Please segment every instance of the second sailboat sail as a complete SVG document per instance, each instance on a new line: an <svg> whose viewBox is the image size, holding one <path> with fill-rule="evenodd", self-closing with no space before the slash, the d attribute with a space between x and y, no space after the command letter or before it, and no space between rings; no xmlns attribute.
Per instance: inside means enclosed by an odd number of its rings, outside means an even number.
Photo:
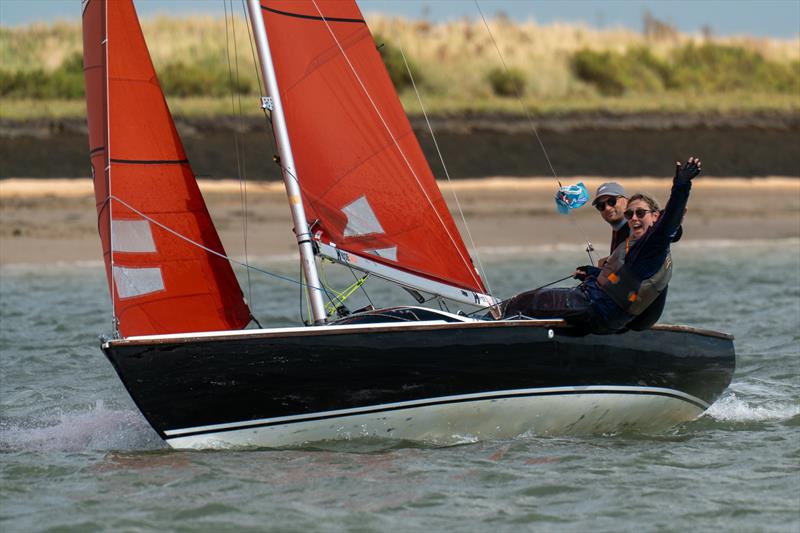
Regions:
<svg viewBox="0 0 800 533"><path fill-rule="evenodd" d="M87 0L83 15L84 62L91 157L98 214L98 224L119 333L124 336L237 329L246 327L250 313L201 195L156 76L133 5L130 0L109 1Z"/></svg>

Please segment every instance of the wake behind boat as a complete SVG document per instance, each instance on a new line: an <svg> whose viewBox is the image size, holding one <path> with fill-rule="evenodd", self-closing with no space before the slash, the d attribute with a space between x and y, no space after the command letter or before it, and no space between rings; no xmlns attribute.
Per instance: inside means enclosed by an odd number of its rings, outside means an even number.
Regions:
<svg viewBox="0 0 800 533"><path fill-rule="evenodd" d="M581 335L561 320L479 319L422 307L406 306L364 310L336 320L328 315L315 261L322 257L408 288L411 292L494 310L499 302L487 288L460 235L407 120L363 17L355 3L334 1L249 2L249 16L269 97L263 100L275 131L314 327L245 329L252 317L204 203L157 80L131 1L88 0L84 8L84 52L90 144L101 238L113 305L114 337L101 346L136 404L156 431L173 447L283 446L319 440L367 436L408 439L446 444L468 439L508 438L523 434L612 433L622 431L659 431L699 416L730 384L735 362L731 336L672 325L618 335Z"/></svg>

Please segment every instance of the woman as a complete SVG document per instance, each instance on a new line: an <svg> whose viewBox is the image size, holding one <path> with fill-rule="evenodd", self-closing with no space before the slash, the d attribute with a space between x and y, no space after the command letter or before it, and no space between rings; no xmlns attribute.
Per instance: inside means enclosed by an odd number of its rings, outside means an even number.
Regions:
<svg viewBox="0 0 800 533"><path fill-rule="evenodd" d="M676 163L676 171L669 199L663 212L659 212L657 201L643 193L630 196L625 214L630 230L630 237L616 248L601 269L593 266L578 267L574 277L583 281L572 289L539 289L517 295L508 302L504 310L504 319L522 315L534 318L564 318L567 322L593 333L613 333L621 330L655 301L667 285L671 276L672 262L669 254L671 242L680 225L688 200L692 179L701 172L701 160L691 156L685 164Z"/></svg>

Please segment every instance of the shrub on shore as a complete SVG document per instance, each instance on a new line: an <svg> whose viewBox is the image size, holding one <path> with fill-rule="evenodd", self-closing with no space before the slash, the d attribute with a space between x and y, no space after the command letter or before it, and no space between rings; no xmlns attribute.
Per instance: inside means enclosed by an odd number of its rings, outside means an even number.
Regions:
<svg viewBox="0 0 800 533"><path fill-rule="evenodd" d="M765 92L795 92L800 90L800 74L795 66L796 62L785 64L769 61L759 54L740 47L719 45L710 43L699 46L690 43L672 51L668 61L657 59L647 48L632 48L623 53L607 51L599 52L587 49L576 52L570 62L573 72L578 79L594 87L603 95L620 96L627 92L656 92L664 90L680 90L699 93L720 93L738 90Z"/></svg>
<svg viewBox="0 0 800 533"><path fill-rule="evenodd" d="M6 97L21 98L51 99L56 98L75 99L82 98L84 94L83 60L81 54L73 54L64 60L59 67L47 73L43 69L8 71L0 68L0 96Z"/></svg>
<svg viewBox="0 0 800 533"><path fill-rule="evenodd" d="M217 65L205 67L194 64L186 64L181 62L167 64L158 74L162 89L166 95L181 97L204 96L225 96L230 94L232 86L235 93L240 94L250 94L256 88L250 83L250 79L240 77L237 81L235 71L230 72L223 70Z"/></svg>
<svg viewBox="0 0 800 533"><path fill-rule="evenodd" d="M387 42L381 35L376 33L374 37L378 51L392 81L395 87L398 91L412 86L412 76L413 82L418 84L422 82L423 78L415 64L406 56L404 61L403 54L400 49Z"/></svg>
<svg viewBox="0 0 800 533"><path fill-rule="evenodd" d="M498 68L494 68L487 73L487 80L491 87L494 94L503 97L523 96L526 88L526 82L524 74L520 69L512 67L508 69Z"/></svg>

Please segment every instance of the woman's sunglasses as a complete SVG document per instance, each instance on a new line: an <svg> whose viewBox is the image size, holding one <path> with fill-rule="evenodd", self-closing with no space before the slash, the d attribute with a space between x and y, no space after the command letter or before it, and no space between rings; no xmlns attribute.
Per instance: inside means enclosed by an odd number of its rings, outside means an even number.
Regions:
<svg viewBox="0 0 800 533"><path fill-rule="evenodd" d="M610 207L614 207L617 202L617 197L611 197L607 200L603 201L597 201L594 205L598 211L602 212L606 208L606 204Z"/></svg>
<svg viewBox="0 0 800 533"><path fill-rule="evenodd" d="M641 219L648 213L653 213L653 210L647 210L642 208L638 208L633 210L629 209L624 212L624 217L629 220L633 218L634 214L635 214L637 218Z"/></svg>

